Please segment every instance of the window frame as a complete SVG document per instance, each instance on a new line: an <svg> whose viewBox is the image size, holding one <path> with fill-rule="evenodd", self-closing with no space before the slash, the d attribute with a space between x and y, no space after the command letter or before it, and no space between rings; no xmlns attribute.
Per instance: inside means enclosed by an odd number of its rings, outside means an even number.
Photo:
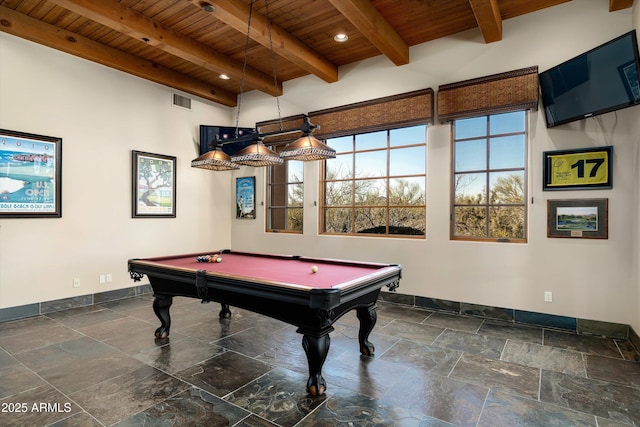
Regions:
<svg viewBox="0 0 640 427"><path fill-rule="evenodd" d="M372 128L354 133L346 133L342 135L333 135L332 138L338 138L351 137L352 151L341 151L336 154L349 153L352 157L352 176L349 178L326 180L327 160L322 161L320 170L319 191L318 234L332 236L357 237L401 238L418 239L426 239L427 195L427 140L429 124L426 120L406 124ZM424 182L424 205L391 205L389 195L390 181L399 178L422 178ZM424 234L419 235L390 233L390 210L394 208L420 208L424 210L425 226ZM391 167L391 151L404 149L413 147L424 147L425 153L424 173L420 174L394 175L389 175ZM366 233L356 232L353 228L355 224L355 214L358 209L363 208L380 208L385 210L385 233ZM374 179L384 179L386 186L386 203L378 205L358 205L356 201L357 196L355 189L356 182L365 181ZM370 152L385 152L386 160L386 174L374 177L356 177L356 155ZM343 206L326 206L326 185L333 182L351 182L351 204ZM336 208L349 209L351 217L351 231L344 233L326 231L326 216L327 210ZM391 134L393 130L406 128L424 125L425 130L424 137L424 142L410 144L392 145ZM357 150L356 143L358 136L381 131L386 132L386 145L382 148L368 148ZM330 141L326 142L331 145Z"/></svg>
<svg viewBox="0 0 640 427"><path fill-rule="evenodd" d="M304 162L295 160L289 160L280 165L268 166L266 174L266 189L267 193L266 198L265 231L272 233L279 233L300 234L304 234ZM286 228L289 224L289 210L299 210L301 213L302 228L298 229L291 229L287 228L283 229L272 227L273 209L283 209L285 213ZM274 185L281 186L286 189L285 196L286 201L284 206L278 206L274 207L272 203L272 189ZM300 206L289 206L289 189L291 185L300 185L302 189L302 201ZM289 162L298 162L302 164L302 172L303 176L301 181L289 181ZM275 183L272 182L273 167L286 167L286 181ZM269 148L277 152L285 148L284 144L270 146Z"/></svg>
<svg viewBox="0 0 640 427"><path fill-rule="evenodd" d="M451 161L450 186L450 240L461 241L496 242L521 243L528 243L529 208L528 208L530 167L529 162L530 138L530 111L526 109L515 109L498 112L490 112L471 117L461 117L450 122L451 132L450 157ZM490 200L490 174L498 172L508 172L511 171L522 171L523 179L523 204L492 204ZM492 139L511 136L524 135L523 167L500 168L490 169L490 144ZM491 208L506 206L523 207L523 238L489 237L491 218L490 214ZM486 173L485 189L485 202L481 204L458 205L455 200L456 192L456 176L464 174L472 174L475 173ZM456 172L456 143L481 139L485 140L485 148L487 156L485 169L470 170L463 173ZM485 222L486 237L470 236L459 236L455 234L456 227L455 210L459 206L483 207L486 213ZM524 116L524 130L520 132L510 132L495 134L490 133L490 117L515 112L522 112ZM456 139L456 120L485 117L487 129L484 136Z"/></svg>

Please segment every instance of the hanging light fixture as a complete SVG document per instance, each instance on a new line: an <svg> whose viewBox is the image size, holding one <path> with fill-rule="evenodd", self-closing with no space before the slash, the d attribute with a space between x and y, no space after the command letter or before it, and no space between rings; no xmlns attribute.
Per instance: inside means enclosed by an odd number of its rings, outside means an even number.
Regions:
<svg viewBox="0 0 640 427"><path fill-rule="evenodd" d="M216 145L216 148L203 154L191 162L192 167L218 171L232 170L236 170L240 168L240 165L232 162L230 156L223 152L220 145Z"/></svg>
<svg viewBox="0 0 640 427"><path fill-rule="evenodd" d="M261 141L258 142L243 149L238 152L231 157L231 161L237 164L242 165L258 167L282 164L283 160L279 155L265 146Z"/></svg>
<svg viewBox="0 0 640 427"><path fill-rule="evenodd" d="M262 142L259 132L256 135L256 143L242 149L231 157L232 162L242 165L258 167L282 164L283 162L279 155L265 146ZM250 36L250 32L254 0L251 0L250 5L244 56L243 67L238 104L236 123L236 127L238 127L243 93L244 78L247 61ZM268 25L269 27L269 38L271 44L271 38L270 23L268 16L268 1L265 1ZM274 83L277 89L277 81L274 73ZM271 51L273 56L273 48L271 45Z"/></svg>
<svg viewBox="0 0 640 427"><path fill-rule="evenodd" d="M284 160L318 160L335 158L336 154L335 150L315 138L311 133L319 127L310 123L308 116L304 116L304 122L299 128L282 130L279 99L276 95L276 100L278 111L278 118L280 122L280 130L266 133L261 133L256 127L256 132L249 136L238 136L238 132L244 85L245 73L247 62L249 42L254 0L251 0L250 4L244 53L243 67L241 77L236 118L236 138L223 141L216 141L216 148L191 161L193 167L219 171L237 169L242 165L257 167L276 165L282 164ZM265 136L280 135L295 132L302 132L302 136L288 145L278 154L264 145L262 141ZM255 141L255 143L242 149L230 157L220 149L222 144ZM274 80L274 85L277 91L277 81L275 59L271 31L271 22L268 16L268 0L265 0L266 16L267 21Z"/></svg>
<svg viewBox="0 0 640 427"><path fill-rule="evenodd" d="M284 149L280 151L280 155L283 159L290 160L295 160L308 161L330 159L336 157L336 151L316 138L312 133L318 126L310 124L309 117L305 115L304 122L300 129L304 134L294 141L288 144Z"/></svg>

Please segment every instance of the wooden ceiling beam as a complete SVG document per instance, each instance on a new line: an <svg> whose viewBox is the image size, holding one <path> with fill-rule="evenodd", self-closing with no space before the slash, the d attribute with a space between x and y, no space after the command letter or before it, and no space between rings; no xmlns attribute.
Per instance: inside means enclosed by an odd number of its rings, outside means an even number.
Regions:
<svg viewBox="0 0 640 427"><path fill-rule="evenodd" d="M609 12L612 12L629 8L633 6L634 0L609 0Z"/></svg>
<svg viewBox="0 0 640 427"><path fill-rule="evenodd" d="M368 0L329 0L332 5L356 27L372 44L392 61L396 66L405 65L410 62L409 53L409 47L388 22Z"/></svg>
<svg viewBox="0 0 640 427"><path fill-rule="evenodd" d="M486 43L489 43L502 40L502 20L497 0L469 0L469 3L472 9L481 32Z"/></svg>
<svg viewBox="0 0 640 427"><path fill-rule="evenodd" d="M143 40L150 45L163 51L202 67L217 74L225 74L239 82L242 77L243 63L221 54L200 43L180 34L156 21L145 16L113 0L102 0L98 2L86 0L48 0L64 8L138 40ZM274 83L274 78L250 67L246 67L244 81L250 89L256 89L274 96L282 95L282 82Z"/></svg>
<svg viewBox="0 0 640 427"><path fill-rule="evenodd" d="M153 62L144 60L76 34L45 23L0 5L0 31L58 50L149 80L218 103L231 107L237 106L237 98L235 94L160 66Z"/></svg>
<svg viewBox="0 0 640 427"><path fill-rule="evenodd" d="M304 44L275 23L270 24L266 17L253 10L251 14L251 27L249 33L251 39L269 49L273 48L274 53L297 65L301 68L329 83L337 82L338 78L338 71L337 66ZM246 35L250 11L250 7L245 2L238 0L188 0L202 9L202 3L212 5L215 9L212 14L222 22L232 27L241 33Z"/></svg>

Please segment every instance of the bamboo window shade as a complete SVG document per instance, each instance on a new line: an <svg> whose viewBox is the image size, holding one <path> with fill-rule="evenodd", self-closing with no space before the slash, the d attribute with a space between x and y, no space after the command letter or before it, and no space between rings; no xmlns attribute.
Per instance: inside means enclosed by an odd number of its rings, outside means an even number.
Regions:
<svg viewBox="0 0 640 427"><path fill-rule="evenodd" d="M320 127L313 133L316 137L321 139L386 129L393 127L424 123L429 124L433 123L434 99L434 91L429 88L421 90L347 105L308 113L310 121Z"/></svg>
<svg viewBox="0 0 640 427"><path fill-rule="evenodd" d="M459 119L520 110L537 110L539 95L538 66L526 68L512 71L439 86L438 91L437 107L438 119L440 123L444 123Z"/></svg>

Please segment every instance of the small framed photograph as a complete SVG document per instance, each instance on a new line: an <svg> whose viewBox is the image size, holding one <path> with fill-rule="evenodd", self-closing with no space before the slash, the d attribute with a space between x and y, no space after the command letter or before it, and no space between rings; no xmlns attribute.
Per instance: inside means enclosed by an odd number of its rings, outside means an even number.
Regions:
<svg viewBox="0 0 640 427"><path fill-rule="evenodd" d="M593 148L574 150L550 151L543 153L543 191L556 190L610 189L612 188L612 162L613 146L607 146Z"/></svg>
<svg viewBox="0 0 640 427"><path fill-rule="evenodd" d="M60 138L0 129L0 218L61 218L61 187L62 139Z"/></svg>
<svg viewBox="0 0 640 427"><path fill-rule="evenodd" d="M236 219L256 219L255 198L255 177L242 177L240 178L236 178Z"/></svg>
<svg viewBox="0 0 640 427"><path fill-rule="evenodd" d="M176 217L176 157L137 151L132 151L132 218L149 218Z"/></svg>
<svg viewBox="0 0 640 427"><path fill-rule="evenodd" d="M608 199L575 199L571 200L548 200L548 218L547 237L572 238L603 239L608 239Z"/></svg>

